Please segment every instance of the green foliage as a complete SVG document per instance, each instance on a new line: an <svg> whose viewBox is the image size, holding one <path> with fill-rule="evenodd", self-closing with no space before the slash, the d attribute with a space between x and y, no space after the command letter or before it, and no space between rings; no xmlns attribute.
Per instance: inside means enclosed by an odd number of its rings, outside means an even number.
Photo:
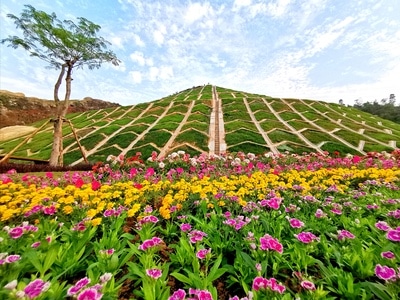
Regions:
<svg viewBox="0 0 400 300"><path fill-rule="evenodd" d="M327 151L332 154L333 153L336 151L337 151L343 155L348 154L358 155L362 154L358 151L343 144L334 142L328 142L321 146L321 148L323 151Z"/></svg>
<svg viewBox="0 0 400 300"><path fill-rule="evenodd" d="M380 117L398 123L400 123L400 107L399 105L395 106L395 98L389 100L385 99L382 99L380 103L376 100L372 102L360 103L356 103L353 107L360 110Z"/></svg>
<svg viewBox="0 0 400 300"><path fill-rule="evenodd" d="M204 150L204 151L208 151L207 147L208 145L208 136L203 133L193 129L189 129L184 131L184 132L179 133L175 140L176 143L182 143L186 142L187 143L192 144L197 147Z"/></svg>
<svg viewBox="0 0 400 300"><path fill-rule="evenodd" d="M270 151L270 149L269 148L265 146L247 142L239 144L238 144L231 147L228 147L229 152L236 152L253 153L262 154Z"/></svg>
<svg viewBox="0 0 400 300"><path fill-rule="evenodd" d="M229 145L233 145L238 144L244 142L254 142L254 143L263 145L265 142L261 135L259 133L252 131L244 129L240 129L232 133L227 133L225 139L226 143Z"/></svg>
<svg viewBox="0 0 400 300"><path fill-rule="evenodd" d="M301 144L303 143L301 139L296 135L292 133L276 129L268 134L269 137L273 143L276 143L284 141L289 141Z"/></svg>
<svg viewBox="0 0 400 300"><path fill-rule="evenodd" d="M136 137L137 136L132 133L126 133L122 134L118 134L118 135L113 137L107 141L108 146L109 145L113 145L116 144L122 148L125 148L129 146L129 145Z"/></svg>

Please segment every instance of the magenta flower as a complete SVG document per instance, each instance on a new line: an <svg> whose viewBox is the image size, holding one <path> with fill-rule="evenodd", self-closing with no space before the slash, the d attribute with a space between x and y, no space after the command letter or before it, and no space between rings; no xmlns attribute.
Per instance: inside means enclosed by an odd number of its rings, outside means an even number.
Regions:
<svg viewBox="0 0 400 300"><path fill-rule="evenodd" d="M338 233L338 238L339 240L343 240L347 238L352 239L356 238L355 237L353 234L346 230L339 230Z"/></svg>
<svg viewBox="0 0 400 300"><path fill-rule="evenodd" d="M137 248L140 250L146 251L148 249L157 246L163 242L162 239L161 239L157 237L152 237L154 238L146 240Z"/></svg>
<svg viewBox="0 0 400 300"><path fill-rule="evenodd" d="M15 227L9 230L8 233L11 238L16 239L20 238L23 235L24 231L23 227L19 226L17 227Z"/></svg>
<svg viewBox="0 0 400 300"><path fill-rule="evenodd" d="M328 215L321 210L322 209L317 209L315 213L315 217L318 218L322 218L327 216Z"/></svg>
<svg viewBox="0 0 400 300"><path fill-rule="evenodd" d="M160 220L155 216L151 215L143 217L140 221L140 224L152 223L154 224L158 222Z"/></svg>
<svg viewBox="0 0 400 300"><path fill-rule="evenodd" d="M314 290L316 289L315 284L313 282L305 280L303 280L300 284L304 289L313 291Z"/></svg>
<svg viewBox="0 0 400 300"><path fill-rule="evenodd" d="M207 255L207 254L211 252L211 249L201 249L196 253L196 257L200 259L205 259Z"/></svg>
<svg viewBox="0 0 400 300"><path fill-rule="evenodd" d="M396 272L394 269L387 266L383 266L379 264L375 266L375 274L377 277L386 281L391 280L395 280L396 278Z"/></svg>
<svg viewBox="0 0 400 300"><path fill-rule="evenodd" d="M377 221L379 222L375 223L375 227L378 229L382 230L383 231L387 231L392 228L386 223L388 222L382 221Z"/></svg>
<svg viewBox="0 0 400 300"><path fill-rule="evenodd" d="M331 212L335 214L340 215L342 214L342 210L334 208L330 210L332 211Z"/></svg>
<svg viewBox="0 0 400 300"><path fill-rule="evenodd" d="M12 263L21 259L20 255L10 255L5 258L5 263Z"/></svg>
<svg viewBox="0 0 400 300"><path fill-rule="evenodd" d="M57 210L55 206L54 205L47 207L43 207L43 213L46 215L53 215L55 214Z"/></svg>
<svg viewBox="0 0 400 300"><path fill-rule="evenodd" d="M212 295L209 291L203 290L202 290L197 294L198 300L213 300Z"/></svg>
<svg viewBox="0 0 400 300"><path fill-rule="evenodd" d="M293 235L298 239L298 240L302 242L307 244L313 242L314 240L318 240L318 239L313 233L309 232L302 232L298 234Z"/></svg>
<svg viewBox="0 0 400 300"><path fill-rule="evenodd" d="M34 298L39 296L42 293L48 290L50 286L50 282L46 282L41 279L35 279L35 280L31 282L24 288L24 292L26 296L30 299L34 299Z"/></svg>
<svg viewBox="0 0 400 300"><path fill-rule="evenodd" d="M99 250L99 252L101 255L110 256L116 251L112 248L111 249Z"/></svg>
<svg viewBox="0 0 400 300"><path fill-rule="evenodd" d="M181 231L186 232L191 230L192 228L192 226L191 225L187 223L184 223L180 225L180 227Z"/></svg>
<svg viewBox="0 0 400 300"><path fill-rule="evenodd" d="M302 228L304 225L305 224L301 221L295 218L288 218L290 225L293 228Z"/></svg>
<svg viewBox="0 0 400 300"><path fill-rule="evenodd" d="M78 295L77 300L99 300L101 299L103 295L95 288L92 287L84 290Z"/></svg>
<svg viewBox="0 0 400 300"><path fill-rule="evenodd" d="M259 202L260 206L264 207L267 206L272 209L277 210L280 208L280 203L281 205L282 199L280 198L274 197L270 199L265 199Z"/></svg>
<svg viewBox="0 0 400 300"><path fill-rule="evenodd" d="M267 279L259 276L258 276L253 279L252 289L254 289L255 291L259 291L261 289L266 289L268 284L269 283Z"/></svg>
<svg viewBox="0 0 400 300"><path fill-rule="evenodd" d="M263 250L272 250L276 251L281 254L283 251L283 247L281 243L276 239L267 234L260 238L260 249Z"/></svg>
<svg viewBox="0 0 400 300"><path fill-rule="evenodd" d="M284 285L278 284L275 278L270 278L267 285L272 291L277 292L281 294L286 290L286 287Z"/></svg>
<svg viewBox="0 0 400 300"><path fill-rule="evenodd" d="M394 259L395 257L394 253L390 251L385 251L387 252L382 252L381 255L382 258L390 259Z"/></svg>
<svg viewBox="0 0 400 300"><path fill-rule="evenodd" d="M161 277L162 275L162 271L160 269L154 268L152 269L146 269L146 273L148 276L154 278L152 279L157 279Z"/></svg>
<svg viewBox="0 0 400 300"><path fill-rule="evenodd" d="M392 229L388 231L386 235L386 238L392 241L396 242L400 242L400 230L398 229Z"/></svg>
<svg viewBox="0 0 400 300"><path fill-rule="evenodd" d="M207 234L201 231L197 230L192 230L192 231L188 233L189 239L191 243L195 243L201 241L202 241L203 237L207 236Z"/></svg>
<svg viewBox="0 0 400 300"><path fill-rule="evenodd" d="M75 285L68 289L67 294L68 296L72 296L79 292L80 291L90 283L90 279L87 277L85 277L79 280L79 281L75 283Z"/></svg>
<svg viewBox="0 0 400 300"><path fill-rule="evenodd" d="M176 291L167 299L170 300L185 300L186 294L186 292L184 290L180 289Z"/></svg>
<svg viewBox="0 0 400 300"><path fill-rule="evenodd" d="M32 243L31 246L33 248L38 248L40 246L41 242L39 241Z"/></svg>

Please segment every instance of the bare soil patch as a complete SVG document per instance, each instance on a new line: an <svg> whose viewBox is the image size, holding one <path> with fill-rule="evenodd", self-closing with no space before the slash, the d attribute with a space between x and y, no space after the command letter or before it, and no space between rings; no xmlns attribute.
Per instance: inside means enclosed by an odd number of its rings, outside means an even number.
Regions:
<svg viewBox="0 0 400 300"><path fill-rule="evenodd" d="M23 136L28 134L36 130L36 128L31 126L25 126L17 125L15 126L11 126L0 128L0 141L4 141Z"/></svg>

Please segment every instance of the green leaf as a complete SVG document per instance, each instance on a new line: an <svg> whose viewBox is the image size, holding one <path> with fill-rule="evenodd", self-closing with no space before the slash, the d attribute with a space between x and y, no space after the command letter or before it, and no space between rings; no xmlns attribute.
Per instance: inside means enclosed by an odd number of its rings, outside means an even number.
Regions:
<svg viewBox="0 0 400 300"><path fill-rule="evenodd" d="M188 277L182 274L175 272L171 273L170 275L174 277L180 281L189 285L192 285L192 280Z"/></svg>

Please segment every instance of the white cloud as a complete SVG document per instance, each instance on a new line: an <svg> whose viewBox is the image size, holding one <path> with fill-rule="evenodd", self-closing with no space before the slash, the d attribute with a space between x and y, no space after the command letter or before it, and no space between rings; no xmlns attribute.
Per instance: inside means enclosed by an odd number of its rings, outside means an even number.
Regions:
<svg viewBox="0 0 400 300"><path fill-rule="evenodd" d="M137 71L132 71L128 73L130 74L129 75L131 79L133 82L133 83L137 84L142 82L142 76L141 72Z"/></svg>
<svg viewBox="0 0 400 300"><path fill-rule="evenodd" d="M130 59L134 62L136 62L139 66L143 66L147 65L148 66L152 66L153 64L153 59L151 58L145 58L145 57L143 53L139 51L136 51L130 54Z"/></svg>
<svg viewBox="0 0 400 300"><path fill-rule="evenodd" d="M274 17L279 17L283 16L286 12L291 1L292 0L277 0L277 1L273 3L273 2L268 3L267 8L268 14Z"/></svg>
<svg viewBox="0 0 400 300"><path fill-rule="evenodd" d="M197 2L193 3L190 3L186 10L186 11L183 17L185 21L187 24L191 24L195 22L212 13L212 8L210 5L210 3L206 2L202 4Z"/></svg>
<svg viewBox="0 0 400 300"><path fill-rule="evenodd" d="M149 80L151 81L155 81L160 79L162 80L166 80L172 78L174 75L172 66L163 66L159 67L151 67L149 70Z"/></svg>

